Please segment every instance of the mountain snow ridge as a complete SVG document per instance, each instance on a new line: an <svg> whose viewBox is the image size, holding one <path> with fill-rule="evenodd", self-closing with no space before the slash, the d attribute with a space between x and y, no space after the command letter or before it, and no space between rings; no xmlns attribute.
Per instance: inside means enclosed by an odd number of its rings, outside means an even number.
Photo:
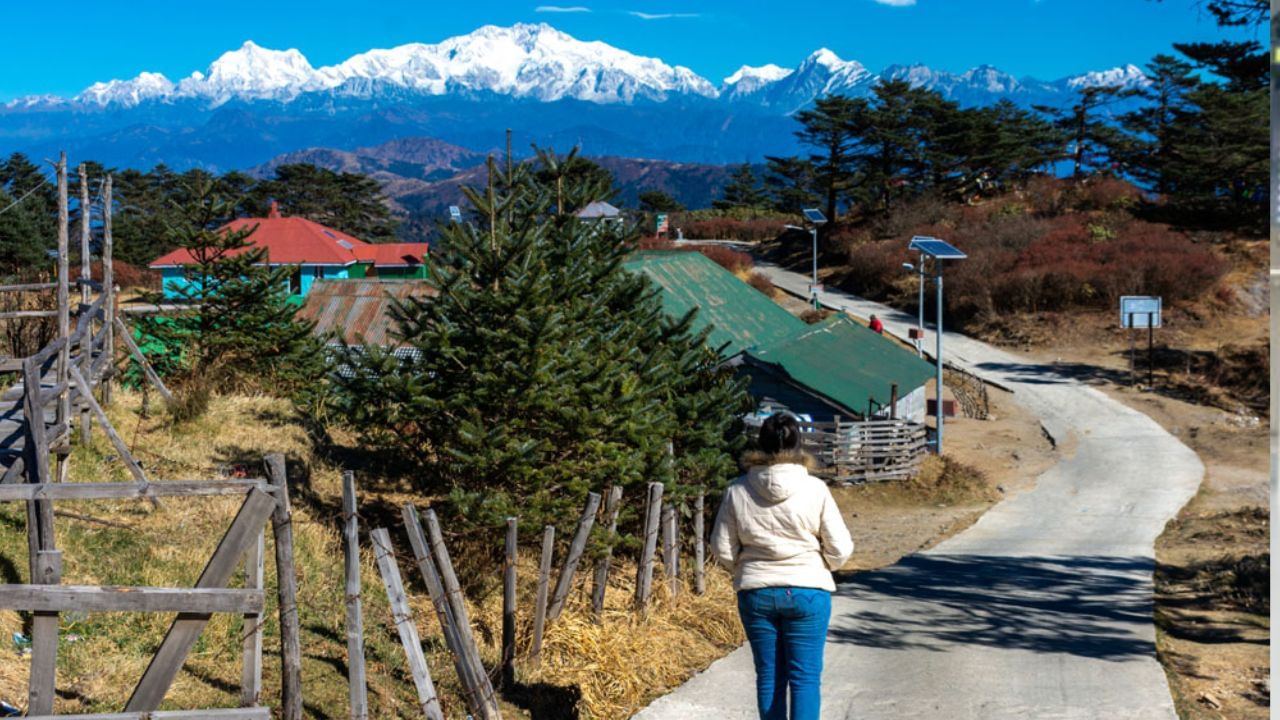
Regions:
<svg viewBox="0 0 1280 720"><path fill-rule="evenodd" d="M744 65L717 87L688 68L637 55L599 41L581 41L546 24L521 24L505 27L490 25L434 44L414 43L359 53L336 65L314 68L298 49L273 50L247 40L240 48L223 53L205 72L197 71L175 83L159 73L143 72L131 79L95 83L68 102L91 108L128 108L145 103L195 99L215 108L231 100L290 102L305 93L330 93L355 97L386 87L426 95L490 93L547 102L569 99L605 104L689 97L754 103L790 114L820 96L837 93L863 95L883 78L898 78L948 94L1040 92L1062 93L1100 85L1131 86L1148 82L1139 67L1132 65L1077 75L1048 83L1028 79L1022 82L986 64L957 75L917 65L889 67L877 76L855 60L844 60L826 47L813 52L793 69L771 64L756 67ZM7 110L62 105L68 100L39 95L10 101Z"/></svg>

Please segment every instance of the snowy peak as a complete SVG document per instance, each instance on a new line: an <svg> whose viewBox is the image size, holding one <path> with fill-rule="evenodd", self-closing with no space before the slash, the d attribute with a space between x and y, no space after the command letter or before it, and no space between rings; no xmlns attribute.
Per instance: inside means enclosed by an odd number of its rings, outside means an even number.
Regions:
<svg viewBox="0 0 1280 720"><path fill-rule="evenodd" d="M251 99L288 99L314 86L317 79L317 72L296 48L282 51L264 48L247 40L239 49L226 52L210 65L207 73L196 72L178 84L177 95L208 98L219 104L232 98Z"/></svg>
<svg viewBox="0 0 1280 720"><path fill-rule="evenodd" d="M1133 64L1129 64L1124 66L1102 71L1097 71L1069 77L1065 79L1065 86L1077 90L1090 87L1120 87L1124 88L1149 85L1151 83L1141 68Z"/></svg>
<svg viewBox="0 0 1280 720"><path fill-rule="evenodd" d="M725 78L723 82L725 86L738 84L744 81L773 82L789 75L793 70L788 68L784 68L774 64L768 64L756 67L743 65L731 75Z"/></svg>
<svg viewBox="0 0 1280 720"><path fill-rule="evenodd" d="M167 97L174 92L175 85L161 73L143 72L136 77L128 81L116 80L94 83L74 99L77 101L102 107L115 104L125 107L133 107L146 100Z"/></svg>

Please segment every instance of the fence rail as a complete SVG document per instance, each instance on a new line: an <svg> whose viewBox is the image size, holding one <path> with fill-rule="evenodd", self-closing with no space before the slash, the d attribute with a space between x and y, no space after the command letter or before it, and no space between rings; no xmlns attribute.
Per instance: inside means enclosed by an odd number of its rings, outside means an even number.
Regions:
<svg viewBox="0 0 1280 720"><path fill-rule="evenodd" d="M924 425L903 420L886 419L857 422L843 422L838 419L831 422L805 422L801 424L803 446L823 464L824 473L844 482L867 482L910 478L917 473L921 460L927 451L927 430Z"/></svg>

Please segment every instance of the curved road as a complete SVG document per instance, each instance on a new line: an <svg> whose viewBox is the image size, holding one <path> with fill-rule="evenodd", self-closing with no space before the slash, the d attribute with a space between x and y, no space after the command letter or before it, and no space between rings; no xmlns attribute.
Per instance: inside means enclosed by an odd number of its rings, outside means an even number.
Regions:
<svg viewBox="0 0 1280 720"><path fill-rule="evenodd" d="M937 546L883 570L858 574L840 586L834 599L824 678L824 718L940 720L1049 719L1177 719L1165 676L1155 656L1152 598L1153 544L1167 522L1195 493L1205 470L1196 454L1144 415L1075 380L966 337L947 332L944 351L951 362L1015 390L1015 400L1040 417L1047 431L1056 438L1074 435L1077 450L1039 477L1035 487L992 508L974 526ZM638 720L756 718L750 650L743 646L638 714ZM880 315L888 331L904 338L915 317L833 290L821 297L826 305L861 316ZM803 295L809 286L806 276L762 265L776 285Z"/></svg>

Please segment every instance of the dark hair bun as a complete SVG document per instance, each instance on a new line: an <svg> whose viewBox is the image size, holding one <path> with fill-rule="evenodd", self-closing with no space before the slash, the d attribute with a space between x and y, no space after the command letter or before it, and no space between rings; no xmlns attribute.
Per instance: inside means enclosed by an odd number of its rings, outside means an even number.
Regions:
<svg viewBox="0 0 1280 720"><path fill-rule="evenodd" d="M799 449L801 442L801 435L799 423L795 417L788 413L777 413L767 418L761 425L759 436L759 444L764 453L775 454L785 451Z"/></svg>

